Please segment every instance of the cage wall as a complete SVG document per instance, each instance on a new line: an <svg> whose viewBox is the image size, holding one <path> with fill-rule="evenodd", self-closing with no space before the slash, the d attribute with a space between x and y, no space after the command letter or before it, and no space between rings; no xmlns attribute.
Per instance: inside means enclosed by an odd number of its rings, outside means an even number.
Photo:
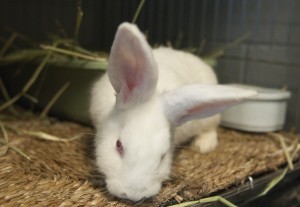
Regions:
<svg viewBox="0 0 300 207"><path fill-rule="evenodd" d="M292 94L288 107L287 116L287 125L286 129L299 128L300 115L299 111L300 103L300 96L299 92L300 86L300 16L298 11L300 7L300 2L292 0L286 1L276 0L258 1L247 1L215 1L215 9L219 15L214 19L215 25L224 25L222 26L216 26L217 30L215 39L212 42L212 47L217 47L217 45L227 42L227 43L244 34L250 34L249 38L240 44L226 51L224 56L220 58L217 70L220 81L225 83L234 82L238 82L274 88L288 89Z"/></svg>
<svg viewBox="0 0 300 207"><path fill-rule="evenodd" d="M152 45L164 45L168 44L180 49L193 50L198 54L203 55L215 50L229 45L240 37L248 35L247 39L225 50L224 55L218 59L218 64L215 69L221 83L237 82L277 88L286 88L292 92L292 97L289 102L287 117L287 129L294 128L300 130L300 44L300 1L294 0L241 0L237 1L231 0L147 0L139 17L137 23ZM0 25L2 33L0 41L4 42L5 36L9 35L7 28L13 29L37 41L45 41L50 34L61 34L71 37L73 33L76 14L76 0L29 0L25 1L13 0L1 0L0 5ZM88 49L109 51L117 25L124 21L131 21L140 0L83 0L84 16L80 32L80 44Z"/></svg>

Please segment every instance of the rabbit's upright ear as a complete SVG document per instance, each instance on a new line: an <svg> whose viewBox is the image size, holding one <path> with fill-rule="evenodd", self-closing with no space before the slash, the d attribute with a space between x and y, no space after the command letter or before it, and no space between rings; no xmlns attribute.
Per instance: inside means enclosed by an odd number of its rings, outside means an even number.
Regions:
<svg viewBox="0 0 300 207"><path fill-rule="evenodd" d="M108 73L110 81L116 93L117 100L117 104L126 107L135 104L145 102L151 97L152 97L156 88L158 77L158 72L157 65L153 57L152 50L143 35L135 25L127 23L123 23L118 28L111 50L110 56L109 58Z"/></svg>
<svg viewBox="0 0 300 207"><path fill-rule="evenodd" d="M164 109L167 117L171 123L175 125L179 125L184 123L190 120L208 117L221 112L230 107L241 102L245 98L255 95L256 91L241 89L227 86L217 85L194 84L182 87L169 92L163 95Z"/></svg>

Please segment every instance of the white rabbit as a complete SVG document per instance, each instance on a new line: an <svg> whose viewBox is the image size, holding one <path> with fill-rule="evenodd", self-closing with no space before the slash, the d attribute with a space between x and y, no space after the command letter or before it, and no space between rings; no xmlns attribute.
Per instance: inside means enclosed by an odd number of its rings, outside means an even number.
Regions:
<svg viewBox="0 0 300 207"><path fill-rule="evenodd" d="M96 165L105 176L105 180L108 191L118 197L135 201L155 195L159 192L162 182L168 178L170 171L174 146L195 137L194 146L202 152L207 152L213 149L217 144L217 137L216 128L219 122L219 115L212 116L239 102L244 98L254 95L254 91L238 89L226 86L216 85L217 79L212 69L197 57L187 53L167 48L160 48L152 50L141 33L136 26L128 23L124 23L119 26L116 34L109 58L108 71L94 86L92 91L90 113L97 132L95 139ZM189 120L206 118L192 121Z"/></svg>

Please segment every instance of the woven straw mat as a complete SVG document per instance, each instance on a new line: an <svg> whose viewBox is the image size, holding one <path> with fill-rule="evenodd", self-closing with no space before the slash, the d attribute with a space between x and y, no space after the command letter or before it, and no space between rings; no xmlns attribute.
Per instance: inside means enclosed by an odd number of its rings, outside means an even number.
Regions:
<svg viewBox="0 0 300 207"><path fill-rule="evenodd" d="M132 207L133 203L115 198L107 193L103 179L94 169L93 147L92 147L94 131L90 128L75 123L52 120L41 120L34 118L23 120L11 118L3 122L4 126L13 126L14 130L6 128L10 145L16 147L29 156L30 161L10 148L6 150L4 145L0 144L0 152L2 151L0 158L0 206L128 206ZM236 186L246 181L248 176L253 176L276 170L279 166L285 163L285 158L278 140L270 135L264 134L250 134L219 128L219 144L215 151L207 154L202 154L194 150L187 145L179 147L176 151L170 180L165 182L159 194L145 201L141 206L166 206L171 203L198 199L209 195L210 193ZM80 134L84 134L81 138L68 142L62 142L48 141L26 134L21 130L45 132L55 136L68 138ZM292 142L293 136L289 134L283 134ZM1 132L0 139L4 139Z"/></svg>

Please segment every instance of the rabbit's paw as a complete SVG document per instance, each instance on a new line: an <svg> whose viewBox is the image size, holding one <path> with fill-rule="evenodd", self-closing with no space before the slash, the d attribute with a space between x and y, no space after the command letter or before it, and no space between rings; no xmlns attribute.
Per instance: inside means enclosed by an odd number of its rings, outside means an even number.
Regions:
<svg viewBox="0 0 300 207"><path fill-rule="evenodd" d="M217 132L214 130L212 130L201 134L196 137L193 143L194 148L195 148L201 152L202 153L207 153L215 149L218 143L217 136Z"/></svg>

